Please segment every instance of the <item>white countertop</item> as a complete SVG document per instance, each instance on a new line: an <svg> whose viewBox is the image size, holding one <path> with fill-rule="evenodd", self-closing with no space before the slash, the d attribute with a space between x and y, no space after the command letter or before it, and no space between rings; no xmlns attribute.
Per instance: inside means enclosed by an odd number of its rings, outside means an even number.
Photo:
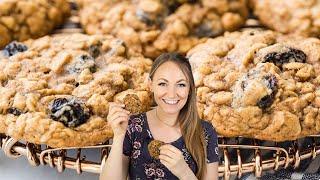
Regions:
<svg viewBox="0 0 320 180"><path fill-rule="evenodd" d="M98 174L83 172L82 174L78 175L76 171L72 169L65 169L64 173L59 173L56 168L52 168L46 164L45 166L41 165L34 167L30 165L25 156L22 156L16 159L12 159L7 157L0 148L0 180L65 180L63 179L70 180L96 180L100 178ZM85 155L88 157L88 154Z"/></svg>

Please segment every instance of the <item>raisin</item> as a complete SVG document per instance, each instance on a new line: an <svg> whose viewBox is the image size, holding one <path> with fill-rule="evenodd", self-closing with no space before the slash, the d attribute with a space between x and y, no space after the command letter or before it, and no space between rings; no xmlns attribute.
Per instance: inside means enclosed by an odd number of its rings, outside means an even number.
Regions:
<svg viewBox="0 0 320 180"><path fill-rule="evenodd" d="M22 113L22 111L16 108L12 107L8 109L7 112L7 113L12 114L16 116L20 116Z"/></svg>
<svg viewBox="0 0 320 180"><path fill-rule="evenodd" d="M52 105L51 112L52 110L52 114L53 113L57 112L60 108L61 107L69 101L65 98L57 98L59 99L55 99Z"/></svg>
<svg viewBox="0 0 320 180"><path fill-rule="evenodd" d="M88 68L91 72L96 70L94 59L92 56L84 54L84 55L79 56L76 60L78 60L73 64L72 68L69 69L71 72L80 73L85 69L87 69Z"/></svg>
<svg viewBox="0 0 320 180"><path fill-rule="evenodd" d="M292 62L296 62L305 63L306 61L307 55L302 51L297 49L289 48L288 49L288 50L284 52L274 52L267 54L264 58L263 62L269 62L274 64L280 68L281 69L282 69L282 65L288 63Z"/></svg>
<svg viewBox="0 0 320 180"><path fill-rule="evenodd" d="M271 94L269 94L263 97L257 102L257 106L262 109L265 109L269 107L273 104L274 100L274 98L278 90L277 84L279 83L274 75L268 75L264 77L265 83L267 87L267 88L271 89Z"/></svg>
<svg viewBox="0 0 320 180"><path fill-rule="evenodd" d="M195 3L198 1L196 0L164 0L164 2L168 8L169 10L169 12L170 14L175 12L177 8L183 4L184 3Z"/></svg>
<svg viewBox="0 0 320 180"><path fill-rule="evenodd" d="M10 43L6 46L5 45L4 51L3 49L5 55L9 57L14 55L20 52L23 52L27 50L28 48L27 46L21 43L19 43L15 41L14 41Z"/></svg>
<svg viewBox="0 0 320 180"><path fill-rule="evenodd" d="M278 82L277 78L273 75L268 75L263 78L266 80L267 87L273 91L273 92L276 91L277 91L277 86Z"/></svg>
<svg viewBox="0 0 320 180"><path fill-rule="evenodd" d="M263 97L258 101L257 106L261 109L265 109L271 106L274 100L272 96L271 95L267 95Z"/></svg>
<svg viewBox="0 0 320 180"><path fill-rule="evenodd" d="M50 108L51 112L50 116L53 120L58 121L62 123L67 127L72 128L74 128L84 123L90 118L90 114L86 107L85 107L83 103L77 102L75 99L69 100L65 98L56 98L52 103Z"/></svg>
<svg viewBox="0 0 320 180"><path fill-rule="evenodd" d="M201 38L204 37L215 37L221 34L223 32L220 30L214 30L210 24L206 23L204 23L200 24L197 28L196 26L194 33L197 37Z"/></svg>
<svg viewBox="0 0 320 180"><path fill-rule="evenodd" d="M100 55L101 51L100 48L101 50L102 43L100 42L97 44L89 46L89 54L94 58L98 57Z"/></svg>
<svg viewBox="0 0 320 180"><path fill-rule="evenodd" d="M155 25L157 26L161 26L163 22L164 16L162 15L151 14L147 13L140 9L139 8L136 12L136 16L137 16L139 20L146 24L147 26L151 26ZM165 14L164 12L163 14Z"/></svg>

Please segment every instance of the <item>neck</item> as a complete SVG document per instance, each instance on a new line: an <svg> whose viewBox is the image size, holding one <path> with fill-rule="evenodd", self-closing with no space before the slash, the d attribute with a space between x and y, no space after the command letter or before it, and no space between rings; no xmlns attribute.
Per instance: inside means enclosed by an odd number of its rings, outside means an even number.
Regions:
<svg viewBox="0 0 320 180"><path fill-rule="evenodd" d="M162 122L161 123L166 125L172 127L176 126L178 114L172 114L174 115L169 114L165 114L164 111L163 113L159 107L156 107L155 110L155 115L158 121Z"/></svg>

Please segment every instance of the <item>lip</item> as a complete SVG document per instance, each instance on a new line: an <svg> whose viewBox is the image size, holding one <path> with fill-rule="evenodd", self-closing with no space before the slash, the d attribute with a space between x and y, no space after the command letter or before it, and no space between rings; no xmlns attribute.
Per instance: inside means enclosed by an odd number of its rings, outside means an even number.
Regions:
<svg viewBox="0 0 320 180"><path fill-rule="evenodd" d="M166 100L164 99L162 99L163 102L168 105L174 105L178 104L180 100L168 100L169 101L179 101L175 104L169 104L165 102Z"/></svg>

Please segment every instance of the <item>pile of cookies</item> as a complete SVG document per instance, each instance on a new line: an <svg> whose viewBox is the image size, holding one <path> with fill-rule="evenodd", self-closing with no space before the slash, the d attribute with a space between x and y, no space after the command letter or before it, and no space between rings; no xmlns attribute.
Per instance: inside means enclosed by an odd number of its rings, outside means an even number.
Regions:
<svg viewBox="0 0 320 180"><path fill-rule="evenodd" d="M265 140L280 141L291 140L320 132L320 78L319 73L320 41L317 37L320 33L320 3L315 0L306 1L294 0L290 2L279 0L79 0L71 2L66 0L5 0L0 2L0 81L0 132L15 138L39 144L46 144L52 147L84 146L102 143L111 138L113 134L106 121L109 102L122 102L133 114L149 110L153 102L152 96L147 87L148 74L154 58L164 52L180 52L187 56L192 66L197 88L198 106L199 116L212 123L220 135L232 137L241 136ZM71 9L77 9L79 22L85 33L51 34L55 28L62 27L71 13ZM249 17L253 17L263 25L261 28L243 28Z"/></svg>
<svg viewBox="0 0 320 180"><path fill-rule="evenodd" d="M80 15L81 23L85 30L89 34L111 34L124 40L128 46L131 54L140 53L147 57L155 58L164 52L176 51L185 53L195 45L205 41L208 37L216 37L226 31L232 31L241 27L245 22L248 15L248 11L245 0L230 1L224 0L213 1L209 0L144 0L122 1L107 1L97 0L91 1L82 0L81 4L83 8L80 11Z"/></svg>

